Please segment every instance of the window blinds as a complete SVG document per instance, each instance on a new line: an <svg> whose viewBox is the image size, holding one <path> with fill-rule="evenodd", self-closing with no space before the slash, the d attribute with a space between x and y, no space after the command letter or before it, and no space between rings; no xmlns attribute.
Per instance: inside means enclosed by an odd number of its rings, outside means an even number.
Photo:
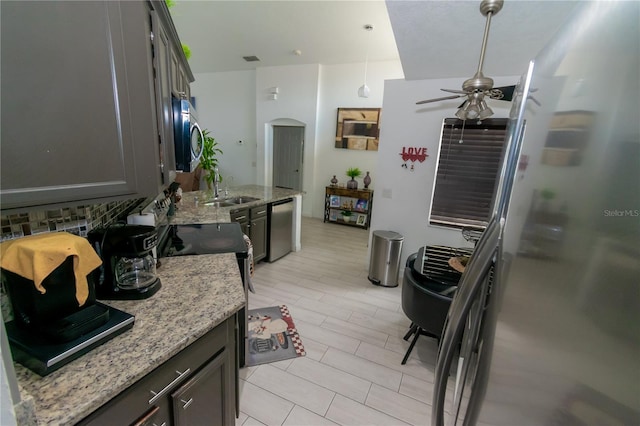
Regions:
<svg viewBox="0 0 640 426"><path fill-rule="evenodd" d="M484 119L481 123L454 119L445 119L443 124L439 157L429 223L439 225L459 227L468 226L485 227L488 221L501 161L508 119L504 118Z"/></svg>

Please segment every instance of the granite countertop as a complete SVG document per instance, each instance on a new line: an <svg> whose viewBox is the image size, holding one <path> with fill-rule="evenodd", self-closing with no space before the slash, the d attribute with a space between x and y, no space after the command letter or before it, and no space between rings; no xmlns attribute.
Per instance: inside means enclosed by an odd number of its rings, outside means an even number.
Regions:
<svg viewBox="0 0 640 426"><path fill-rule="evenodd" d="M176 224L184 224L205 223L230 222L230 212L239 208L249 208L286 199L303 194L301 191L279 188L254 185L247 185L229 188L227 195L225 197L224 185L220 185L220 198L231 198L241 196L245 196L257 198L259 200L238 205L226 207L212 207L205 204L213 199L212 193L206 190L202 191L186 192L182 194L182 199L177 205L176 215L171 218L171 223Z"/></svg>
<svg viewBox="0 0 640 426"><path fill-rule="evenodd" d="M20 365L14 364L21 394L34 408L38 424L72 425L81 420L239 310L245 303L244 293L235 253L164 258L158 272L163 287L149 299L129 301L105 301L108 305L135 315L134 327L45 377L41 377ZM18 424L33 424L33 413L26 412L23 418L17 417Z"/></svg>

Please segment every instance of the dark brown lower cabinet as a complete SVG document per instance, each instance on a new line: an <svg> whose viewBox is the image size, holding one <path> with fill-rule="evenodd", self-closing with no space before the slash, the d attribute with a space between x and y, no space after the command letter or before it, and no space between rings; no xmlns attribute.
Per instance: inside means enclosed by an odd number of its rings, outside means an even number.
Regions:
<svg viewBox="0 0 640 426"><path fill-rule="evenodd" d="M256 263L264 259L267 253L267 231L268 227L267 218L267 204L255 207L235 209L230 211L231 221L240 223L241 228L243 233L249 237L253 246L253 250L254 262Z"/></svg>
<svg viewBox="0 0 640 426"><path fill-rule="evenodd" d="M79 423L81 425L143 425L147 426L196 425L235 425L237 373L236 352L236 319L235 314L167 361Z"/></svg>
<svg viewBox="0 0 640 426"><path fill-rule="evenodd" d="M225 406L226 376L225 371L228 360L224 351L212 360L175 392L171 395L175 424L180 425L202 425L206 424L217 425L224 425L227 408Z"/></svg>

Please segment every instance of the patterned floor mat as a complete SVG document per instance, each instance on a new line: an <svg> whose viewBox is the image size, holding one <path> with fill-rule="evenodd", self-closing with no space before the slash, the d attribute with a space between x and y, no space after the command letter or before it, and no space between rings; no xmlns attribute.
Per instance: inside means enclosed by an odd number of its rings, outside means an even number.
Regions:
<svg viewBox="0 0 640 426"><path fill-rule="evenodd" d="M249 351L247 359L249 367L257 365L306 355L304 347L288 309L285 305L248 310L248 341Z"/></svg>

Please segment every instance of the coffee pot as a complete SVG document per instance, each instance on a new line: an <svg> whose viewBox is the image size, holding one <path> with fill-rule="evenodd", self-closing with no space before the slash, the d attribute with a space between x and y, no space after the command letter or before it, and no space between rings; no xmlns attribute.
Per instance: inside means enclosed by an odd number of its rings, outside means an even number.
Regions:
<svg viewBox="0 0 640 426"><path fill-rule="evenodd" d="M161 283L156 273L156 265L152 250L157 246L158 237L155 227L146 225L116 225L92 230L88 235L89 240L98 254L103 259L103 265L95 271L96 291L97 299L118 300L142 299L150 297L160 289Z"/></svg>

